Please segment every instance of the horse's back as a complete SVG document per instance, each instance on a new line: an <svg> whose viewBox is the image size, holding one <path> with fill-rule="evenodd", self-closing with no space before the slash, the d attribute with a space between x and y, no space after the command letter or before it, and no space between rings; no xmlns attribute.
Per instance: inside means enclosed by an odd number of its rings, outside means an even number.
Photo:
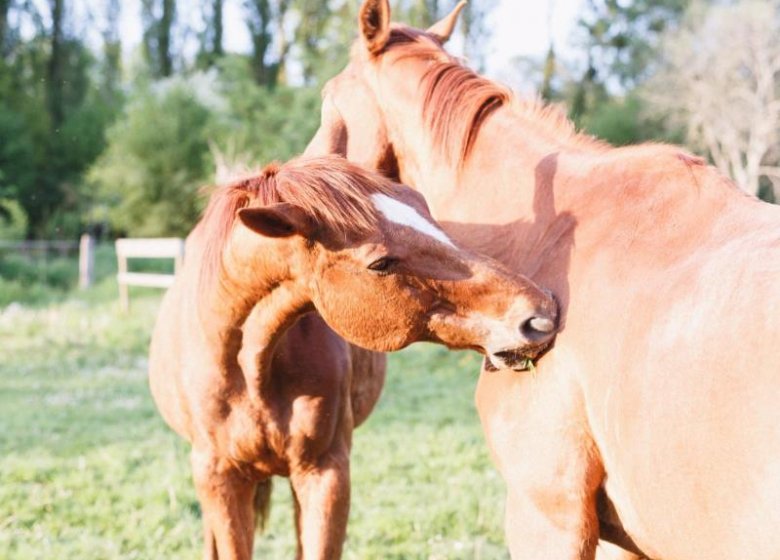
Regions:
<svg viewBox="0 0 780 560"><path fill-rule="evenodd" d="M615 306L600 319L611 328L610 341L601 340L602 360L591 360L592 368L608 372L591 376L586 390L594 411L591 419L608 474L607 489L632 537L649 553L671 558L701 557L730 559L744 557L780 558L780 409L777 405L780 383L780 296L774 284L780 276L780 209L735 195L719 217L713 218L708 234L702 237L695 220L687 226L696 242L685 256L665 262L663 267L635 267L624 289L615 284ZM685 237L685 221L676 224L678 236Z"/></svg>

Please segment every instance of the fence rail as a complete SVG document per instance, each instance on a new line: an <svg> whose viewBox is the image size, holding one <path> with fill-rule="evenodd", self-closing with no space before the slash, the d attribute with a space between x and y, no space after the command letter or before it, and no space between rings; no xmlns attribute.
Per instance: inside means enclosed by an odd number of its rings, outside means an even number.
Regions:
<svg viewBox="0 0 780 560"><path fill-rule="evenodd" d="M63 253L79 249L80 244L76 241L56 240L36 240L16 241L0 240L0 249L5 249L25 253L35 252L56 251Z"/></svg>
<svg viewBox="0 0 780 560"><path fill-rule="evenodd" d="M116 251L118 263L118 270L117 279L119 287L121 308L126 311L129 309L129 286L168 288L173 283L174 275L180 268L183 262L184 254L184 240L179 238L148 238L144 239L116 239ZM128 260L133 258L174 259L174 274L149 273L145 272L129 272L128 267Z"/></svg>
<svg viewBox="0 0 780 560"><path fill-rule="evenodd" d="M174 274L169 274L142 272L132 272L128 270L128 259L142 258L147 259L174 259L174 273L178 271L184 260L184 240L179 238L146 238L144 239L118 239L115 244L118 263L117 281L119 286L121 307L125 310L129 309L129 286L168 288L173 284ZM94 282L94 264L95 242L92 236L84 233L79 242L56 240L15 241L0 240L0 251L5 250L23 253L45 253L49 251L56 251L63 255L73 251L79 251L79 285L83 288L89 287Z"/></svg>
<svg viewBox="0 0 780 560"><path fill-rule="evenodd" d="M91 286L94 280L94 258L95 242L93 237L88 234L83 234L79 241L57 240L32 240L18 241L0 240L0 251L11 251L28 255L34 253L38 253L44 256L51 251L57 252L62 256L77 250L79 254L79 287L84 288Z"/></svg>

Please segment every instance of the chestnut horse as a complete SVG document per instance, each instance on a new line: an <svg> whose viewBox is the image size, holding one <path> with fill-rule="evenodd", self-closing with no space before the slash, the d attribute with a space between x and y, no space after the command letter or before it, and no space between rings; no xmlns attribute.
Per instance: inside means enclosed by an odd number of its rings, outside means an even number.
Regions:
<svg viewBox="0 0 780 560"><path fill-rule="evenodd" d="M494 262L459 250L432 220L420 195L335 156L297 160L265 170L214 193L203 218L187 240L187 261L164 299L150 347L150 383L155 402L168 425L191 443L193 476L203 512L206 559L251 559L255 523L261 521L270 497L270 476L289 477L294 496L299 559L338 559L345 535L349 504L349 453L353 428L366 418L379 396L385 372L385 357L350 345L337 336L374 351L392 351L421 340L483 351L496 366L521 368L551 344L556 321L556 302L525 278L510 275Z"/></svg>
<svg viewBox="0 0 780 560"><path fill-rule="evenodd" d="M615 148L582 135L554 109L514 98L507 90L469 70L441 48L456 22L454 13L426 32L391 23L387 0L365 0L359 17L360 37L346 69L327 84L323 93L322 124L306 153L335 152L401 179L421 192L448 235L465 246L498 259L512 269L553 290L561 305L561 329L554 349L538 362L536 376L483 369L475 399L493 458L507 485L506 534L513 558L592 559L600 532L627 546L637 545L647 556L669 560L780 558L780 292L780 208L747 196L705 162L673 146L655 145Z"/></svg>

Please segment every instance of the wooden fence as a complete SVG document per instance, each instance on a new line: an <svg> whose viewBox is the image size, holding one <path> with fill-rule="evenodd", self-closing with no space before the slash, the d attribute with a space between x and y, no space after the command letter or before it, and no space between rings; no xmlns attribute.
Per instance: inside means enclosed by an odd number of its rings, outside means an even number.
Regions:
<svg viewBox="0 0 780 560"><path fill-rule="evenodd" d="M184 240L179 238L149 238L147 239L117 239L116 244L116 251L118 263L118 272L117 279L119 287L121 308L125 311L129 309L129 286L168 288L173 284L174 274L169 274L142 272L129 272L128 267L128 259L136 258L153 259L174 259L174 273L178 271L183 263L184 253Z"/></svg>
<svg viewBox="0 0 780 560"><path fill-rule="evenodd" d="M34 240L16 241L0 240L0 250L8 250L28 256L37 255L44 257L49 253L56 251L61 257L78 250L79 254L79 287L84 288L91 286L94 280L94 264L95 242L93 237L88 234L83 234L79 242L63 240Z"/></svg>
<svg viewBox="0 0 780 560"><path fill-rule="evenodd" d="M58 252L62 257L79 248L79 242L62 240L34 240L16 241L0 240L0 249L4 249L9 250L27 255L38 254L46 254L50 252Z"/></svg>
<svg viewBox="0 0 780 560"><path fill-rule="evenodd" d="M122 309L129 310L129 286L168 288L173 282L174 274L168 274L144 272L131 272L128 268L128 259L140 258L149 259L174 259L174 273L180 269L184 256L184 240L179 238L148 238L146 239L118 239L115 244L118 264L117 278ZM91 286L94 280L95 240L90 234L83 234L79 242L58 240L52 241L39 240L33 241L14 241L0 240L0 251L6 250L30 256L37 255L44 257L49 253L55 252L63 256L78 250L79 256L79 287L84 288Z"/></svg>

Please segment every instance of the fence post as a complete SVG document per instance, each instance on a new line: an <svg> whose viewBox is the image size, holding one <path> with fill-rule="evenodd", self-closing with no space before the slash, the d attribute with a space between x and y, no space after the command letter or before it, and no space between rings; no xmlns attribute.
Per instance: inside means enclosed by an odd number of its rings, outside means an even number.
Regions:
<svg viewBox="0 0 780 560"><path fill-rule="evenodd" d="M93 284L94 276L95 242L93 237L89 234L85 233L80 237L79 252L79 285L82 290L88 288Z"/></svg>
<svg viewBox="0 0 780 560"><path fill-rule="evenodd" d="M120 240L116 240L115 244L116 248L116 253L118 265L118 273L117 277L120 300L120 307L123 312L129 312L129 288L127 284L124 280L124 276L128 273L127 257L124 253Z"/></svg>

